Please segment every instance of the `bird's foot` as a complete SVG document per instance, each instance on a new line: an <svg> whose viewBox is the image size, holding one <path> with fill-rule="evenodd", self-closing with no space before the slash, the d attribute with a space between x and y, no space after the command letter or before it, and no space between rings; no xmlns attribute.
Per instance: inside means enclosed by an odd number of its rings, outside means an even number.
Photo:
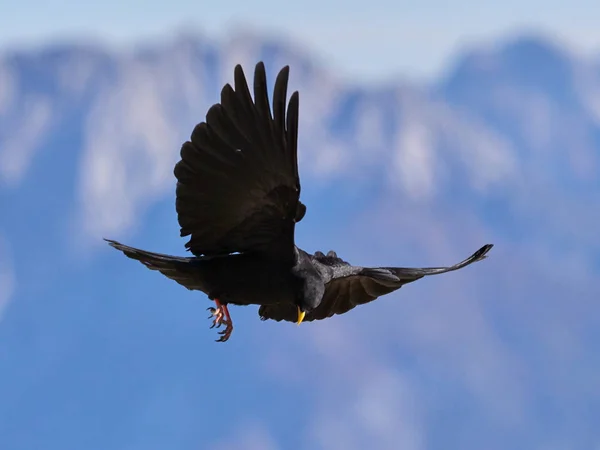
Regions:
<svg viewBox="0 0 600 450"><path fill-rule="evenodd" d="M233 331L233 325L231 321L225 319L220 323L225 324L226 328L225 329L218 332L219 336L221 337L214 342L226 342L230 337Z"/></svg>
<svg viewBox="0 0 600 450"><path fill-rule="evenodd" d="M222 310L222 308L216 308L210 307L206 309L212 314L208 317L209 319L213 318L213 321L211 327L210 325L210 329L217 327L218 328L223 324L224 320L224 314Z"/></svg>
<svg viewBox="0 0 600 450"><path fill-rule="evenodd" d="M217 300L215 299L216 308L210 307L206 309L211 312L211 316L208 318L214 318L212 324L210 328L219 328L223 325L225 325L225 329L218 332L221 337L215 342L226 342L230 337L233 331L233 324L230 316L228 310L227 305L222 304Z"/></svg>

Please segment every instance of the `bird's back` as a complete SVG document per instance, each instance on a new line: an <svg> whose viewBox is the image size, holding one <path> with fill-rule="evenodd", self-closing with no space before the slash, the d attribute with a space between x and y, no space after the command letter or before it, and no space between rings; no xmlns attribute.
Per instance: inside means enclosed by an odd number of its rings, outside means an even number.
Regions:
<svg viewBox="0 0 600 450"><path fill-rule="evenodd" d="M357 274L361 272L364 268L360 266L354 266L342 259L332 250L325 254L317 250L314 255L311 255L311 259L313 263L324 276L325 281L328 282L336 278L340 278Z"/></svg>
<svg viewBox="0 0 600 450"><path fill-rule="evenodd" d="M319 251L315 252L311 257L312 261L329 267L333 267L350 266L350 264L337 256L336 252L332 250L325 254Z"/></svg>

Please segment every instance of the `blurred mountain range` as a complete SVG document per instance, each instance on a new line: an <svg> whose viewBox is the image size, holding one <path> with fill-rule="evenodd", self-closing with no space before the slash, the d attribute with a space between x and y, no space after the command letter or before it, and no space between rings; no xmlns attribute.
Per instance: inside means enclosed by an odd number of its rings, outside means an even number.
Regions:
<svg viewBox="0 0 600 450"><path fill-rule="evenodd" d="M385 85L346 85L305 50L287 42L242 33L222 43L191 35L120 51L92 44L58 44L25 51L6 49L0 54L0 443L2 449L97 449L208 448L203 433L228 442L230 448L277 448L296 434L294 421L305 427L305 440L281 448L365 448L361 442L380 448L498 448L594 448L600 441L591 419L600 413L600 395L591 388L600 362L594 344L598 338L597 278L600 268L600 60L581 58L546 37L523 35L464 52L434 85L413 85L392 79ZM298 232L298 244L310 251L336 249L342 257L364 264L439 265L458 261L487 241L497 244L489 260L465 273L400 292L396 298L444 294L449 282L455 297L472 299L456 311L444 300L447 323L423 324L439 306L435 298L405 305L398 323L390 318L402 302L364 306L352 316L332 319L337 336L323 323L298 331L259 321L256 311L242 310L233 318L241 323L227 347L215 345L202 315L208 303L109 249L100 252L103 236L164 253L184 254L174 211L174 167L181 146L240 63L250 78L259 59L266 63L270 86L281 66L290 65L290 90L300 90L300 167L307 215ZM329 378L342 376L340 367L355 367L374 357L373 367L407 371L406 388L417 393L412 404L405 391L395 402L430 407L419 420L405 410L385 413L405 423L367 427L358 415L338 420L317 392L298 400L297 409L285 420L277 413L316 378L304 338L327 356L326 340L339 359L324 380L333 404L346 391ZM347 349L335 336L370 339L387 350L385 356ZM455 369L435 363L444 345L471 346L481 343L471 356L450 352ZM274 370L291 383L276 388L262 370ZM397 339L376 341L370 330L380 326ZM283 341L302 354L302 369L296 368ZM455 315L470 308L480 311L476 318ZM461 335L447 330L452 324L466 324ZM365 380L349 377L348 392ZM257 347L266 355L258 364L252 357ZM387 306L387 322L373 316ZM424 336L417 323L436 331ZM231 390L224 401L219 385ZM340 436L362 432L344 442ZM323 341L308 336L316 329ZM567 383L579 391L560 390Z"/></svg>
<svg viewBox="0 0 600 450"><path fill-rule="evenodd" d="M29 174L38 180L37 167L46 166L46 158L70 164L68 193L57 190L55 196L75 195L72 206L79 227L85 234L112 233L128 229L156 198L173 193L172 169L182 141L188 138L195 123L203 119L208 106L217 101L222 84L232 81L233 65L241 63L250 77L256 62L263 59L268 66L270 83L282 65L291 65L291 88L301 90L301 168L304 179L317 178L332 189L341 184L368 183L368 195L395 190L412 199L426 201L460 193L489 202L491 198L548 223L556 214L599 219L586 216L586 208L568 204L577 197L579 206L597 200L599 185L600 62L580 60L553 42L539 37L525 36L464 54L434 86L412 86L391 81L387 85L352 87L342 85L333 73L326 73L309 55L291 45L267 40L254 35L238 35L223 44L185 35L165 44L141 46L130 52L113 52L100 46L58 45L25 52L4 51L0 59L0 173L4 191L18 189ZM533 195L561 187L549 205L532 205ZM554 206L557 201L563 205L558 212Z"/></svg>

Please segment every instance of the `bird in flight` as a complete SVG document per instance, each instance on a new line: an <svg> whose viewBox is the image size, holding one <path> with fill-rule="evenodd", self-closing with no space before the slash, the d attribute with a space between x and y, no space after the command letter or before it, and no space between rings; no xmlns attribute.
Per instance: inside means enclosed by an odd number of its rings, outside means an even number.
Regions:
<svg viewBox="0 0 600 450"><path fill-rule="evenodd" d="M343 260L333 251L310 254L295 245L295 226L305 215L306 207L300 200L300 184L297 160L299 97L297 90L287 99L289 67L285 66L278 74L274 87L272 109L269 103L265 67L260 61L254 70L253 99L242 66L236 65L234 72L234 88L228 83L222 88L220 101L208 109L205 121L196 125L189 141L184 142L174 172L176 180L176 207L181 237L190 236L185 246L194 256L180 257L148 252L107 239L109 245L189 289L203 291L214 304L211 310L212 327L224 327L217 342L228 341L234 326L227 305L259 305L260 319L296 322L320 320L345 313L359 305L365 304L423 277L457 270L485 258L493 245L485 245L464 261L449 267L414 268L354 266Z"/></svg>

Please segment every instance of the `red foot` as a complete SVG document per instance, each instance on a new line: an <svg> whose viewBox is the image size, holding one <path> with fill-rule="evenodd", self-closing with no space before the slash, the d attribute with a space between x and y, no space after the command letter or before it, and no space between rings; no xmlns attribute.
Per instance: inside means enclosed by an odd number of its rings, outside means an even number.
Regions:
<svg viewBox="0 0 600 450"><path fill-rule="evenodd" d="M230 337L233 331L233 323L226 304L221 304L218 299L214 299L215 304L216 308L210 307L206 309L211 312L211 316L208 318L214 318L211 329L215 327L220 328L224 323L226 327L224 330L218 332L218 334L222 336L215 342L226 342Z"/></svg>

